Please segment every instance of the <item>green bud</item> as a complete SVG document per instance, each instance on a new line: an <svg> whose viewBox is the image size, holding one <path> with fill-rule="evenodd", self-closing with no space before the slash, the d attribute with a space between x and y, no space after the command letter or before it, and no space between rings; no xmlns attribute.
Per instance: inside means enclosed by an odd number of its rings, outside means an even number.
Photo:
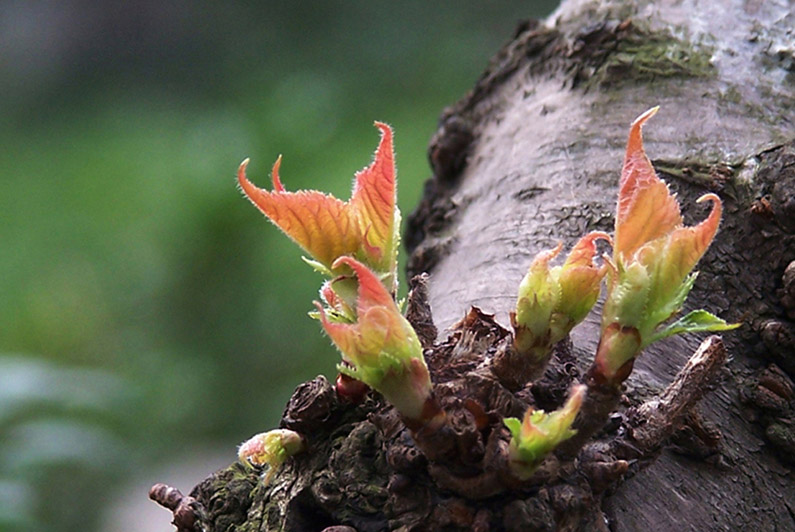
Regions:
<svg viewBox="0 0 795 532"><path fill-rule="evenodd" d="M562 442L577 433L571 427L579 411L585 396L586 388L583 384L573 387L567 402L559 409L550 413L546 413L542 410L528 409L522 421L516 418L507 418L503 420L511 433L511 440L509 446L509 457L511 469L516 477L522 480L529 478L546 457L552 451Z"/></svg>

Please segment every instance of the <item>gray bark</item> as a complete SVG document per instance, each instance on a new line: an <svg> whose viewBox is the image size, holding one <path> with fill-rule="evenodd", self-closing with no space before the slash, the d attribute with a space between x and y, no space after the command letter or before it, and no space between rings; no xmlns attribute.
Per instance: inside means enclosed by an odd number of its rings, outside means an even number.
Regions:
<svg viewBox="0 0 795 532"><path fill-rule="evenodd" d="M430 303L440 340L429 352L429 364L442 402L462 428L457 443L470 442L463 464L426 464L393 411L371 395L358 407L341 404L324 378L300 386L287 408L281 424L311 435L309 453L288 462L271 486L263 486L252 473L235 465L209 478L184 499L172 494L167 504L187 515L180 530L319 530L332 525L349 525L358 530L598 530L628 531L795 530L795 428L792 379L795 372L795 265L784 271L795 258L795 12L785 1L677 2L571 0L541 24L527 23L495 58L469 95L444 112L428 153L434 172L420 206L409 220L410 273L430 272ZM611 231L620 170L629 123L654 104L662 108L645 129L645 147L657 170L678 193L688 225L707 215L693 200L706 191L718 192L726 205L720 233L698 268L702 272L686 306L706 309L744 326L723 336L730 358L709 391L709 376L691 365L669 386L703 339L692 335L671 338L645 350L628 381L615 425L575 463L516 490L478 469L481 458L501 436L496 421L485 444L470 418L520 415L527 403L551 401L590 364L598 339L598 308L572 333L571 344L562 345L540 386L514 394L475 368L508 333L489 317L473 310L462 325L450 330L474 304L507 327L517 287L533 256L562 240L568 247L589 230ZM413 322L429 335L434 329L425 311ZM478 404L464 409L457 406L467 396ZM714 338L699 353L718 349ZM707 391L697 409L691 405Z"/></svg>
<svg viewBox="0 0 795 532"><path fill-rule="evenodd" d="M567 1L543 25L522 32L497 58L469 96L445 112L430 152L436 175L412 224L409 240L415 247L410 270L431 272L430 301L440 331L458 320L471 303L507 322L519 282L534 254L563 240L568 246L588 230L611 230L618 181L629 122L647 108L660 104L661 110L645 128L645 147L659 173L677 190L690 224L706 216L693 200L705 191L717 191L728 206L718 238L699 266L701 274L688 303L689 308L706 308L728 319L744 322L742 330L724 335L731 358L721 383L702 405L702 415L720 430L722 437L718 457L706 462L685 452L664 452L655 464L630 479L603 503L613 530L795 530L795 483L792 470L793 432L791 392L777 410L765 409L757 383L770 363L795 376L793 325L779 299L784 268L795 258L795 128L795 17L792 3L780 1L599 2ZM662 389L690 356L700 339L691 335L672 338L650 347L637 362L625 394L639 400ZM592 358L599 337L597 311L572 334L576 356L584 367Z"/></svg>

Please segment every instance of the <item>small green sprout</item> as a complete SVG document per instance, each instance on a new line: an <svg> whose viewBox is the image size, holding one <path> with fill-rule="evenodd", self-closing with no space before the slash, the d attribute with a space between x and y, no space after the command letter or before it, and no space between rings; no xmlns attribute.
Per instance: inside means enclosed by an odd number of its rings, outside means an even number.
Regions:
<svg viewBox="0 0 795 532"><path fill-rule="evenodd" d="M549 453L553 451L560 443L573 436L577 432L570 428L579 411L586 393L586 385L576 385L571 391L568 399L562 408L548 414L542 410L528 409L522 421L516 418L507 418L503 420L511 434L511 440L509 446L509 457L511 469L516 477L522 480L529 479Z"/></svg>
<svg viewBox="0 0 795 532"><path fill-rule="evenodd" d="M267 484L280 467L289 457L301 452L306 448L303 439L297 432L287 429L276 429L258 434L249 439L239 446L238 459L245 465L270 466L263 482Z"/></svg>
<svg viewBox="0 0 795 532"><path fill-rule="evenodd" d="M515 313L511 313L511 321L515 331L514 344L517 350L544 364L555 344L566 337L574 326L585 318L595 303L599 295L601 282L606 270L605 266L598 267L592 262L596 252L595 242L600 239L611 241L606 233L592 232L579 240L562 266L550 267L548 263L560 253L562 244L551 250L539 253L534 260L520 285Z"/></svg>

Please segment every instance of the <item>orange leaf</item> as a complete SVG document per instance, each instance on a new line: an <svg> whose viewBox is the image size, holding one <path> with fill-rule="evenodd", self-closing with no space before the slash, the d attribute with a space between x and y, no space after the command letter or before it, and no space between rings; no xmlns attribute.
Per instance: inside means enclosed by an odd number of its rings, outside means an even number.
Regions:
<svg viewBox="0 0 795 532"><path fill-rule="evenodd" d="M616 261L629 259L644 244L669 233L682 223L679 207L675 197L671 194L667 185L656 174L643 148L641 130L644 123L658 111L656 107L645 112L634 121L631 127L620 184L616 222L616 235L614 249L614 257Z"/></svg>
<svg viewBox="0 0 795 532"><path fill-rule="evenodd" d="M658 251L656 243L651 243L648 250L642 248L637 259L649 269L656 268L656 279L655 284L662 288L674 289L680 285L684 279L701 258L714 238L718 228L722 212L722 204L720 199L717 195L710 193L699 198L697 202L712 201L713 207L709 216L695 227L678 227L660 243L663 249Z"/></svg>
<svg viewBox="0 0 795 532"><path fill-rule="evenodd" d="M282 184L279 175L281 156L274 163L272 171L273 191L259 189L247 179L245 173L248 159L241 164L238 173L238 180L242 189L249 199L276 225L316 260L328 268L338 258L345 255L355 255L380 272L393 273L396 266L397 222L395 170L392 140L392 130L385 124L376 121L375 125L381 130L381 139L372 164L356 174L352 196L350 202L344 202L326 194L316 191L287 192Z"/></svg>
<svg viewBox="0 0 795 532"><path fill-rule="evenodd" d="M268 218L310 255L328 267L338 257L355 252L359 248L360 236L358 226L349 205L329 195L315 191L286 192L279 179L278 172L281 158L274 163L273 172L274 191L259 189L246 178L245 172L249 159L242 162L238 171L238 182L246 195Z"/></svg>
<svg viewBox="0 0 795 532"><path fill-rule="evenodd" d="M385 256L389 256L393 245L396 197L396 174L393 151L392 130L388 125L380 122L374 122L381 131L381 139L372 164L356 174L353 192L350 204L355 212L368 254L381 261Z"/></svg>
<svg viewBox="0 0 795 532"><path fill-rule="evenodd" d="M609 235L603 232L594 231L580 238L571 251L564 264L563 268L583 266L588 267L593 267L593 259L597 251L595 242L600 239L605 240L612 245L612 240Z"/></svg>

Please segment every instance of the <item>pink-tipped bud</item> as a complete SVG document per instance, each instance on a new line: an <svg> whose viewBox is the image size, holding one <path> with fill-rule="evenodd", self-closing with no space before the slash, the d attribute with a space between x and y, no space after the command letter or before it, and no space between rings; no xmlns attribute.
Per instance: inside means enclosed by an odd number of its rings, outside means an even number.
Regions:
<svg viewBox="0 0 795 532"><path fill-rule="evenodd" d="M267 483L286 460L291 456L304 450L305 444L301 435L294 431L287 429L276 429L258 434L241 444L238 451L238 457L241 462L257 466L269 466L268 472L264 480Z"/></svg>

